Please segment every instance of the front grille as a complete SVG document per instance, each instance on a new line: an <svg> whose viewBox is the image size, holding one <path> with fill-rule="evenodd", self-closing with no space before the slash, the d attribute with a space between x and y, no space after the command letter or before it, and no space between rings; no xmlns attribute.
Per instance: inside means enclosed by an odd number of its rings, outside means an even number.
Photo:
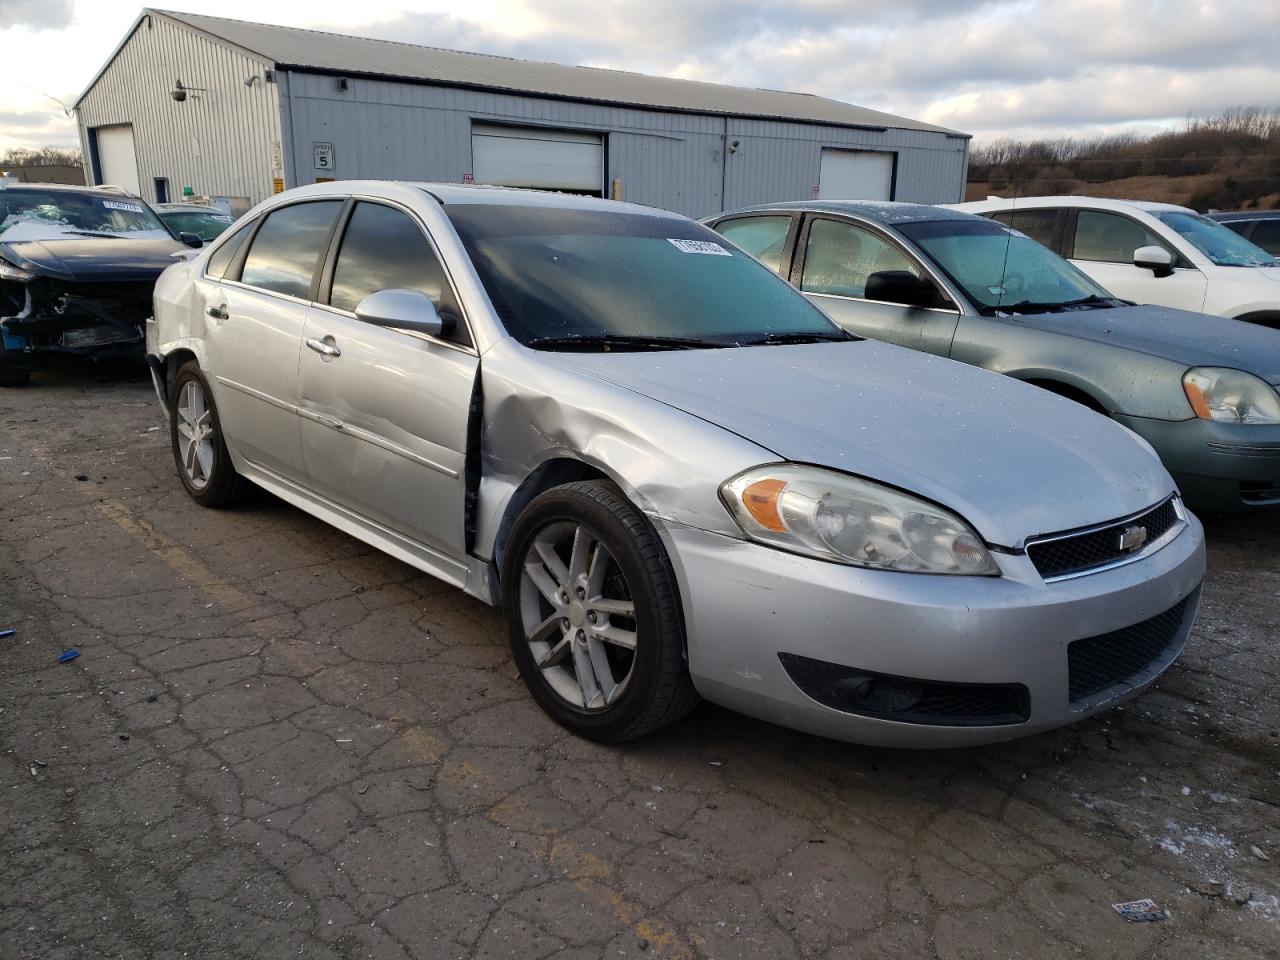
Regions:
<svg viewBox="0 0 1280 960"><path fill-rule="evenodd" d="M1191 598L1185 598L1170 609L1147 620L1112 632L1075 641L1068 645L1069 695L1073 704L1090 698L1118 684L1130 682L1157 664L1171 659L1180 635L1186 609Z"/></svg>
<svg viewBox="0 0 1280 960"><path fill-rule="evenodd" d="M1181 521L1174 505L1174 498L1170 498L1144 514L1073 535L1069 534L1029 543L1027 547L1027 554L1042 577L1047 580L1073 575L1125 559L1140 551L1142 547L1127 549L1121 545L1122 533L1134 527L1145 529L1144 545L1155 542Z"/></svg>
<svg viewBox="0 0 1280 960"><path fill-rule="evenodd" d="M779 653L779 659L790 677L805 694L823 705L846 713L906 723L954 726L986 726L1024 723L1030 716L1030 699L1028 689L1022 684L972 684L924 680L872 672L787 653Z"/></svg>

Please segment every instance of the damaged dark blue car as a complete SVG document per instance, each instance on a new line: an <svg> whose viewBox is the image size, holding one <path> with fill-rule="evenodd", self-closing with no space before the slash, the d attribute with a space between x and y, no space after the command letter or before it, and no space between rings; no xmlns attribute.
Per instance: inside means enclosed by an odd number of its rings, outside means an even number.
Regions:
<svg viewBox="0 0 1280 960"><path fill-rule="evenodd" d="M203 245L196 235L175 235L143 201L131 195L100 189L43 185L0 185L0 386L20 386L52 355L60 353L108 357L143 355L144 325L151 312L151 298L156 279L185 250Z"/></svg>

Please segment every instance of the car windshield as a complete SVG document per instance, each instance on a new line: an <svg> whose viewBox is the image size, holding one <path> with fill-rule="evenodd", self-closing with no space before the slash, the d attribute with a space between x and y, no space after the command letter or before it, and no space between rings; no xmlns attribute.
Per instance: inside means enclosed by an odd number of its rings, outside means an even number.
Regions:
<svg viewBox="0 0 1280 960"><path fill-rule="evenodd" d="M971 219L912 222L897 225L897 229L925 252L943 272L962 288L972 302L984 312L1050 310L1073 306L1116 305L1112 295L1067 261L1024 234L999 223L975 217Z"/></svg>
<svg viewBox="0 0 1280 960"><path fill-rule="evenodd" d="M130 196L102 191L64 191L17 189L1 189L0 194L0 241L41 240L101 235L145 239L172 239L171 233L144 202Z"/></svg>
<svg viewBox="0 0 1280 960"><path fill-rule="evenodd" d="M1280 262L1261 248L1220 223L1198 214L1180 211L1154 213L1156 218L1174 230L1218 266L1247 267L1278 266Z"/></svg>
<svg viewBox="0 0 1280 960"><path fill-rule="evenodd" d="M234 218L218 211L160 211L160 218L176 233L193 233L206 242L216 238L234 222Z"/></svg>
<svg viewBox="0 0 1280 960"><path fill-rule="evenodd" d="M623 212L510 205L457 204L445 207L507 331L521 343L551 349L665 349L849 338L781 278L749 256L718 242L720 236L700 224L674 217Z"/></svg>

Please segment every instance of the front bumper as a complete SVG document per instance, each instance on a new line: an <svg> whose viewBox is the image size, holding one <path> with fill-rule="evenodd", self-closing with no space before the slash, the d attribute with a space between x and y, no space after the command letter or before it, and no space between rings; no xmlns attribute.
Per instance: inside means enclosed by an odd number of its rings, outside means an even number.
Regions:
<svg viewBox="0 0 1280 960"><path fill-rule="evenodd" d="M1153 446L1176 481L1185 500L1200 511L1235 511L1280 505L1280 425L1248 424L1229 424L1197 419L1170 421L1116 415L1115 419L1140 435Z"/></svg>
<svg viewBox="0 0 1280 960"><path fill-rule="evenodd" d="M805 558L744 541L655 520L670 557L684 601L690 675L703 698L745 714L823 736L872 745L900 747L954 747L1006 740L1058 727L1123 701L1148 685L1175 658L1192 627L1206 562L1200 522L1189 516L1186 528L1165 547L1134 563L1046 585L1025 555L997 555L1002 577L959 577L874 571ZM876 674L947 684L1022 685L1030 697L1024 722L963 726L882 719L834 709L805 694L779 658L788 654ZM1186 600L1165 654L1098 695L1073 702L1069 690L1068 643L1105 635L1166 614Z"/></svg>

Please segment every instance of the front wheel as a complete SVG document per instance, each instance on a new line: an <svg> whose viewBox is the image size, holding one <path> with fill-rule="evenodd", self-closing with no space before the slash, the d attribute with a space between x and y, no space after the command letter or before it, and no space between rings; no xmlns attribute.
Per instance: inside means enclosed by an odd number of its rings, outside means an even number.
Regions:
<svg viewBox="0 0 1280 960"><path fill-rule="evenodd" d="M203 506L216 508L231 505L244 499L251 490L250 484L236 472L222 435L221 425L208 384L195 361L189 361L178 370L170 397L170 426L171 444L179 477L191 498Z"/></svg>
<svg viewBox="0 0 1280 960"><path fill-rule="evenodd" d="M683 634L673 577L663 547L648 522L611 483L587 480L554 488L537 497L518 518L505 555L503 576L504 604L512 653L523 678L536 700L553 719L577 735L612 743L641 736L686 715L698 703L683 654Z"/></svg>

